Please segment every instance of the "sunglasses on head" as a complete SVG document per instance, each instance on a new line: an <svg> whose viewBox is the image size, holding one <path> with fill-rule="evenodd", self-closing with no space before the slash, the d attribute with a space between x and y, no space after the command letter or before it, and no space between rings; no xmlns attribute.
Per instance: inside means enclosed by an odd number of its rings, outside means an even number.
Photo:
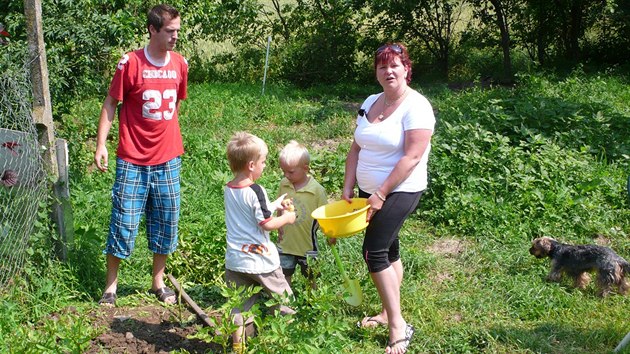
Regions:
<svg viewBox="0 0 630 354"><path fill-rule="evenodd" d="M378 48L376 52L377 55L381 53L386 49L389 48L393 50L395 52L399 54L402 54L403 51L401 47L397 44L387 44Z"/></svg>

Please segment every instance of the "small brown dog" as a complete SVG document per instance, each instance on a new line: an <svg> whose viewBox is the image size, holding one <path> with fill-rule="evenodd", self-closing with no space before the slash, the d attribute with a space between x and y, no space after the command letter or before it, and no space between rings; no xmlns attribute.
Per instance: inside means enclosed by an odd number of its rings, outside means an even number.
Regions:
<svg viewBox="0 0 630 354"><path fill-rule="evenodd" d="M587 286L590 280L589 271L597 271L597 282L600 290L599 295L605 298L616 286L620 294L625 294L630 287L625 275L630 273L630 264L611 249L607 247L595 245L570 245L561 243L549 237L540 237L533 240L529 252L538 258L551 257L551 270L547 277L547 280L556 282L560 281L563 273L574 279L574 286L583 289Z"/></svg>

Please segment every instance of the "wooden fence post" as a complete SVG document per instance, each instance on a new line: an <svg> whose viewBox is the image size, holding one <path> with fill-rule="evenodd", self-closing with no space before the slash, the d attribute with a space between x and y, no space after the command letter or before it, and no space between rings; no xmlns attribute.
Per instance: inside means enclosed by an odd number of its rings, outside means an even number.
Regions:
<svg viewBox="0 0 630 354"><path fill-rule="evenodd" d="M65 181L60 180L59 169L57 154L58 147L55 141L51 101L49 89L49 80L47 66L45 46L43 35L41 0L24 0L24 4L27 29L31 79L33 94L33 108L32 115L37 128L39 145L44 149L43 154L44 166L48 174L53 176L55 183L53 187L56 200L53 203L51 217L56 226L59 237L55 248L57 257L66 261L68 244L72 241L72 234L73 228L72 224L68 225L69 218L64 214L71 213L69 194L58 184L63 184L67 189L67 177Z"/></svg>
<svg viewBox="0 0 630 354"><path fill-rule="evenodd" d="M67 141L63 139L56 139L55 145L59 178L53 187L56 200L53 206L52 213L52 218L55 223L58 235L61 235L61 240L55 244L55 252L58 258L62 260L66 260L68 256L68 246L72 246L74 239L74 235L73 216L70 198L68 167L69 166Z"/></svg>
<svg viewBox="0 0 630 354"><path fill-rule="evenodd" d="M28 41L30 64L30 72L32 84L33 98L33 118L36 124L40 145L46 149L43 154L46 170L56 178L58 175L54 145L54 129L52 115L52 109L49 88L49 82L46 58L45 44L43 39L42 26L41 0L24 0L25 14L26 18Z"/></svg>

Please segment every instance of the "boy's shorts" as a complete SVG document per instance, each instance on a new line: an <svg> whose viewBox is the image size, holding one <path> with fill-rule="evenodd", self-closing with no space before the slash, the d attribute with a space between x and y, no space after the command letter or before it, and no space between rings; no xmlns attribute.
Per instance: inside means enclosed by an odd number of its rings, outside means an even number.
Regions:
<svg viewBox="0 0 630 354"><path fill-rule="evenodd" d="M295 272L297 265L299 265L301 274L305 277L309 279L315 278L315 275L311 270L308 265L309 261L312 264L317 258L317 251L308 251L305 256L300 256L289 254L280 253L280 264L283 272L285 276L292 276Z"/></svg>
<svg viewBox="0 0 630 354"><path fill-rule="evenodd" d="M227 269L225 271L225 280L229 288L235 288L241 286L260 286L268 293L272 293L289 296L294 295L282 272L281 267L271 272L260 274L253 274L238 272ZM235 324L240 326L244 325L241 313L250 310L259 298L260 292L246 299L241 307L232 309ZM281 315L295 314L295 311L287 306L281 305L279 310ZM245 323L251 323L254 318L249 318Z"/></svg>
<svg viewBox="0 0 630 354"><path fill-rule="evenodd" d="M149 251L158 254L171 254L176 250L178 238L178 223L180 207L180 180L181 158L177 157L165 163L152 166L146 166L136 165L117 158L115 183L112 189L112 211L106 248L103 253L112 255L118 258L125 259L129 257L134 247L139 225L142 215L146 215L146 228Z"/></svg>

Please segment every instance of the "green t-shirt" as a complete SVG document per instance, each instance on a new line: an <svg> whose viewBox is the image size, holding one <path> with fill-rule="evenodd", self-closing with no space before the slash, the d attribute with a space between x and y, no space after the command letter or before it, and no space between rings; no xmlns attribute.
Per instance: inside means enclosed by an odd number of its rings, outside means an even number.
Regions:
<svg viewBox="0 0 630 354"><path fill-rule="evenodd" d="M300 256L305 256L306 251L317 250L316 232L312 232L313 226L313 219L311 216L312 211L328 202L325 189L313 178L309 176L309 181L305 186L296 191L292 183L285 178L281 179L278 196L287 193L286 198L292 198L296 214L296 220L294 224L287 225L283 226L284 235L282 240L279 244L282 253Z"/></svg>

